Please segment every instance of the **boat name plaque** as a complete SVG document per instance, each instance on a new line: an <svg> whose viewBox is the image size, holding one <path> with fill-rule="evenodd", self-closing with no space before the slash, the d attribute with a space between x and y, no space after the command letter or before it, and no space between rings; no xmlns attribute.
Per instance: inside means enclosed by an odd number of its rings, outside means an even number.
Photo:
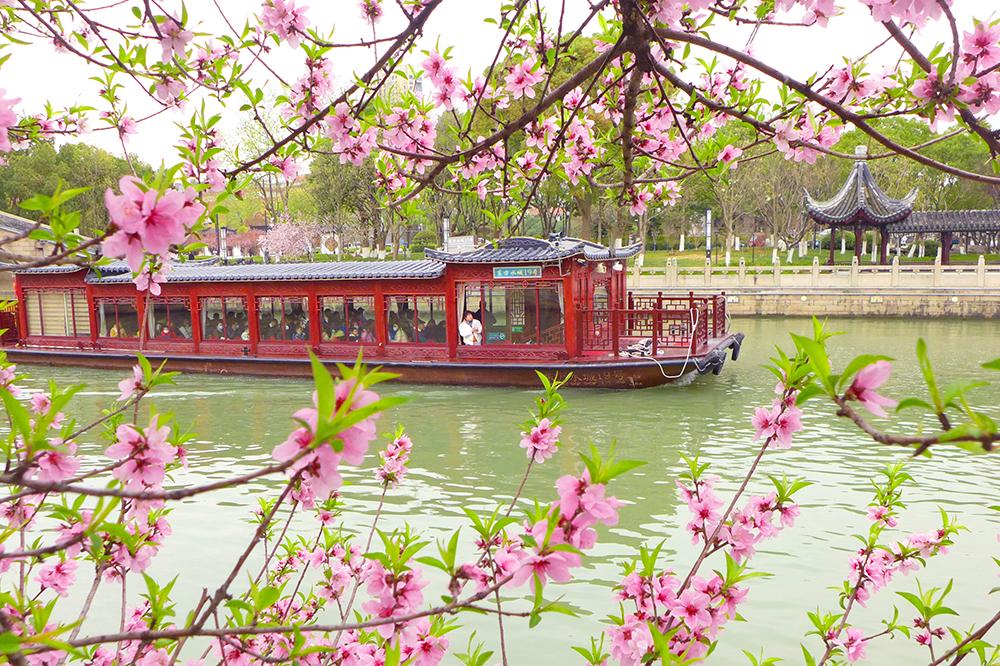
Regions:
<svg viewBox="0 0 1000 666"><path fill-rule="evenodd" d="M541 278L542 272L541 266L517 266L511 267L507 266L503 267L496 265L493 269L493 279L513 279L536 278Z"/></svg>

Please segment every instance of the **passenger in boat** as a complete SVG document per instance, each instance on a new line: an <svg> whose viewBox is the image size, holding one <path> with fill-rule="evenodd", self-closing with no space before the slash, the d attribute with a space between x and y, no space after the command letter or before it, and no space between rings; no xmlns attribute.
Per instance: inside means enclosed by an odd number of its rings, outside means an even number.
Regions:
<svg viewBox="0 0 1000 666"><path fill-rule="evenodd" d="M218 312L216 312L209 318L205 325L205 335L206 339L218 339L223 337L224 331L222 321Z"/></svg>
<svg viewBox="0 0 1000 666"><path fill-rule="evenodd" d="M404 329L397 313L391 313L389 320L389 339L393 342L405 343L410 341L410 337Z"/></svg>
<svg viewBox="0 0 1000 666"><path fill-rule="evenodd" d="M360 342L365 343L374 343L375 341L374 333L373 328L373 322L370 323L361 328L360 337Z"/></svg>
<svg viewBox="0 0 1000 666"><path fill-rule="evenodd" d="M481 345L483 328L481 322L475 318L472 312L467 310L464 315L463 320L459 325L459 332L465 345Z"/></svg>
<svg viewBox="0 0 1000 666"><path fill-rule="evenodd" d="M108 332L108 337L115 338L121 337L125 337L123 331L118 322L114 322Z"/></svg>

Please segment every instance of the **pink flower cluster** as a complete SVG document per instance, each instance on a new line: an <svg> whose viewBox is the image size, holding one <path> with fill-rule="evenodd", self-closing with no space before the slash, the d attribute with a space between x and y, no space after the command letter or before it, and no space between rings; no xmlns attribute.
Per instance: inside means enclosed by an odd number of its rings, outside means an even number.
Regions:
<svg viewBox="0 0 1000 666"><path fill-rule="evenodd" d="M897 573L908 574L921 568L918 558L926 558L934 555L947 553L947 547L943 545L947 536L943 529L934 532L914 534L908 537L904 549L899 543L892 546L890 550L860 548L850 562L850 582L857 586L856 599L858 604L864 607L872 595L887 585Z"/></svg>
<svg viewBox="0 0 1000 666"><path fill-rule="evenodd" d="M314 442L319 415L316 407L300 409L294 414L294 418L304 424L293 431L285 441L274 449L273 457L282 463L298 458L287 471L291 477L301 473L302 488L307 493L301 496L305 504L312 505L311 497L325 499L343 483L338 469L341 462L353 465L361 464L369 444L376 435L375 423L379 415L375 414L345 429L334 436L333 440L339 442L339 452L335 449L332 441ZM379 397L376 393L358 385L356 379L348 379L338 383L335 388L335 402L332 413L324 415L324 419L330 419L350 400L346 413L365 407L377 401Z"/></svg>
<svg viewBox="0 0 1000 666"><path fill-rule="evenodd" d="M376 470L376 478L387 487L395 487L402 481L408 471L407 465L413 446L412 440L405 434L401 434L389 444L385 450L380 452L381 463Z"/></svg>
<svg viewBox="0 0 1000 666"><path fill-rule="evenodd" d="M423 602L422 590L428 583L422 576L420 569L411 568L396 574L388 571L380 561L372 560L367 563L361 575L363 582L367 585L366 592L373 598L362 605L363 610L379 620L408 614L416 611ZM390 623L378 626L378 631L383 638L391 638L401 627Z"/></svg>
<svg viewBox="0 0 1000 666"><path fill-rule="evenodd" d="M793 405L786 404L776 399L771 408L757 407L752 418L752 423L755 429L754 440L763 438L768 444L769 448L780 449L787 449L791 447L793 434L802 429L801 411Z"/></svg>
<svg viewBox="0 0 1000 666"><path fill-rule="evenodd" d="M21 101L19 98L4 98L6 91L0 87L0 152L9 152L13 149L9 139L9 129L17 124L17 117L13 110L14 105ZM1 160L0 164L4 164Z"/></svg>
<svg viewBox="0 0 1000 666"><path fill-rule="evenodd" d="M527 432L521 432L520 447L526 450L527 457L535 462L541 463L553 456L557 452L561 427L553 424L548 418L543 418Z"/></svg>
<svg viewBox="0 0 1000 666"><path fill-rule="evenodd" d="M862 0L862 3L869 7L875 20L881 22L895 20L911 23L916 27L920 27L929 20L938 20L942 15L942 9L939 0ZM953 0L944 0L945 4L951 5Z"/></svg>
<svg viewBox="0 0 1000 666"><path fill-rule="evenodd" d="M646 576L634 571L624 578L619 588L618 599L629 606L630 612L626 613L623 622L606 630L611 642L611 655L624 666L637 666L644 663L654 644L647 623L652 622L663 633L674 627L680 627L670 640L669 645L673 654L695 660L705 656L723 625L736 616L737 607L747 597L748 589L735 585L729 585L717 574L707 579L693 575L688 586L681 589L680 582L671 571L663 571L658 575Z"/></svg>
<svg viewBox="0 0 1000 666"><path fill-rule="evenodd" d="M172 245L184 242L190 229L204 213L205 206L196 200L197 193L192 187L184 190L169 189L162 194L153 189L145 189L140 179L125 175L119 182L121 193L116 195L110 187L105 193L105 201L115 232L102 243L102 250L106 256L126 259L133 272L140 272L146 252L157 256L163 265L168 265L168 253ZM150 286L158 280L146 274L145 285L136 282L140 289Z"/></svg>
<svg viewBox="0 0 1000 666"><path fill-rule="evenodd" d="M169 443L170 426L159 426L158 422L159 416L154 414L148 427L141 430L130 424L119 425L116 431L116 443L106 449L105 455L122 462L113 471L113 475L132 490L152 490L159 489L165 477L166 466L177 459L178 448Z"/></svg>
<svg viewBox="0 0 1000 666"><path fill-rule="evenodd" d="M571 580L571 569L580 566L581 560L579 553L566 550L555 550L555 546L567 544L580 551L588 550L596 544L597 536L594 526L599 523L610 526L617 524L618 510L622 504L617 498L606 496L606 485L592 483L588 471L579 477L566 475L556 481L559 499L552 507L554 512L546 519L525 527L534 545L529 549L523 548L521 541L513 541L495 553L493 559L499 576L513 571L512 585L519 586L527 582L533 591L537 583L543 585L549 580L562 583ZM550 529L550 521L555 521L557 527Z"/></svg>
<svg viewBox="0 0 1000 666"><path fill-rule="evenodd" d="M175 57L180 60L184 59L185 51L188 43L194 37L194 33L184 29L180 23L172 18L168 18L160 25L159 30L161 35L160 44L162 50L161 63L168 63Z"/></svg>
<svg viewBox="0 0 1000 666"><path fill-rule="evenodd" d="M273 33L293 47L297 47L309 24L309 21L305 14L307 7L297 7L294 0L266 0L261 13L261 25L264 30Z"/></svg>

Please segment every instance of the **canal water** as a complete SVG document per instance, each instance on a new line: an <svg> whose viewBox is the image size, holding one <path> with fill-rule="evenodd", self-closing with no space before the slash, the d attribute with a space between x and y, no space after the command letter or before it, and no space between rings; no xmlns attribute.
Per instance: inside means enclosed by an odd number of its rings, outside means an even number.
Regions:
<svg viewBox="0 0 1000 666"><path fill-rule="evenodd" d="M599 544L571 583L546 590L579 609L580 618L551 614L531 633L523 619L508 622L511 664L579 663L569 646L585 644L607 614L618 611L611 585L619 578L619 564L641 545L665 541L662 565L686 572L695 553L682 528L689 518L675 492L674 479L685 468L681 456L699 455L720 477L724 497L739 481L756 452L750 420L754 407L772 401L775 380L762 366L776 345L789 345L788 332L806 332L811 324L805 319L743 319L733 323L748 336L740 359L718 376L701 377L688 386L632 391L568 390L562 452L535 469L524 495L551 501L556 477L579 470L576 453L593 443L605 450L614 441L621 456L645 460L648 464L614 483L610 491L627 502L616 528L601 528ZM906 452L874 444L826 408L807 414L793 449L766 456L753 490L767 491L766 474L802 475L814 483L799 494L803 512L795 527L764 543L752 566L775 575L754 581L742 612L746 622L729 624L711 664L743 664L742 649L801 662L800 641L816 649L818 639L805 637L808 610L836 608L835 586L846 576L856 533L868 531L864 511L871 493L868 479L886 464L907 459ZM381 432L403 422L415 443L410 476L387 500L383 529L409 523L429 537L442 537L464 524L463 508L488 511L511 498L527 462L518 444L520 427L532 404L533 391L454 387L386 387L386 392L409 397L409 402L380 420ZM959 514L967 528L949 555L936 559L920 576L925 586L942 586L954 577L952 603L965 627L995 611L1000 601L986 592L997 584L999 514L986 507L1000 502L996 459L943 449L931 460L912 461L908 469L916 482L904 492L908 507L900 520L899 535L936 528L938 507ZM226 478L269 462L271 451L293 427L288 415L310 401L310 384L304 381L189 375L154 398L158 410L171 412L198 435L190 449L191 470L175 477L179 484ZM153 571L168 578L178 574L178 609L182 617L204 587L214 589L253 530L246 520L262 493L275 494L276 479L183 502L172 514L174 530ZM831 321L832 328L850 332L834 341L834 358L841 361L864 351L888 354L899 360L887 394L902 395L921 385L913 354L917 336L926 338L943 379L992 378L978 363L1000 355L995 323L977 321L887 320ZM62 383L81 381L90 385L76 403L75 417L94 413L116 393L117 373L35 367L29 386L40 389L49 378ZM344 518L346 528L361 531L369 525L379 497L371 457L363 470L345 470L350 511ZM853 619L868 632L875 634L894 603L908 620L911 614L895 592L915 589L914 577L899 578ZM927 654L900 637L869 646L869 663L911 663ZM974 405L1000 419L1000 386L975 393ZM114 593L102 594L88 629L118 616ZM492 620L469 619L489 645L495 645ZM469 629L448 635L454 645L465 647ZM313 532L313 522L299 522L303 534Z"/></svg>

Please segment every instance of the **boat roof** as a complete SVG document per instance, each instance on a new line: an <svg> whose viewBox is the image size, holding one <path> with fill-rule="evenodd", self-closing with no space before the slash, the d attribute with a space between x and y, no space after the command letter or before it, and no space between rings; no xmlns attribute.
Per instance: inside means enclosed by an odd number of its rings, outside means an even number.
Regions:
<svg viewBox="0 0 1000 666"><path fill-rule="evenodd" d="M630 257L642 251L642 242L619 248L609 247L582 239L555 236L549 239L529 237L512 237L489 243L471 251L462 253L454 253L438 250L425 250L425 256L446 263L483 263L487 264L560 261L571 257L580 256L590 261L598 261Z"/></svg>
<svg viewBox="0 0 1000 666"><path fill-rule="evenodd" d="M410 261L358 261L269 264L241 264L231 265L188 262L174 264L167 276L167 283L203 282L311 281L385 279L429 279L440 277L444 272L444 265L439 262L430 260L414 260ZM95 271L87 275L87 282L91 284L113 284L131 282L131 272L110 272L106 269L99 273Z"/></svg>
<svg viewBox="0 0 1000 666"><path fill-rule="evenodd" d="M621 248L612 248L581 239L554 237L548 240L526 237L516 237L495 241L469 252L454 253L438 250L426 250L424 260L372 261L331 261L266 264L257 263L225 264L216 259L175 262L166 277L167 283L294 281L399 279L434 279L442 276L448 263L474 264L502 264L536 262L555 262L577 257L590 261L624 259L642 251L642 243L637 243ZM112 261L101 266L83 267L74 264L45 266L14 271L19 274L62 274L88 270L85 279L89 285L124 284L132 281L132 273L124 261Z"/></svg>

